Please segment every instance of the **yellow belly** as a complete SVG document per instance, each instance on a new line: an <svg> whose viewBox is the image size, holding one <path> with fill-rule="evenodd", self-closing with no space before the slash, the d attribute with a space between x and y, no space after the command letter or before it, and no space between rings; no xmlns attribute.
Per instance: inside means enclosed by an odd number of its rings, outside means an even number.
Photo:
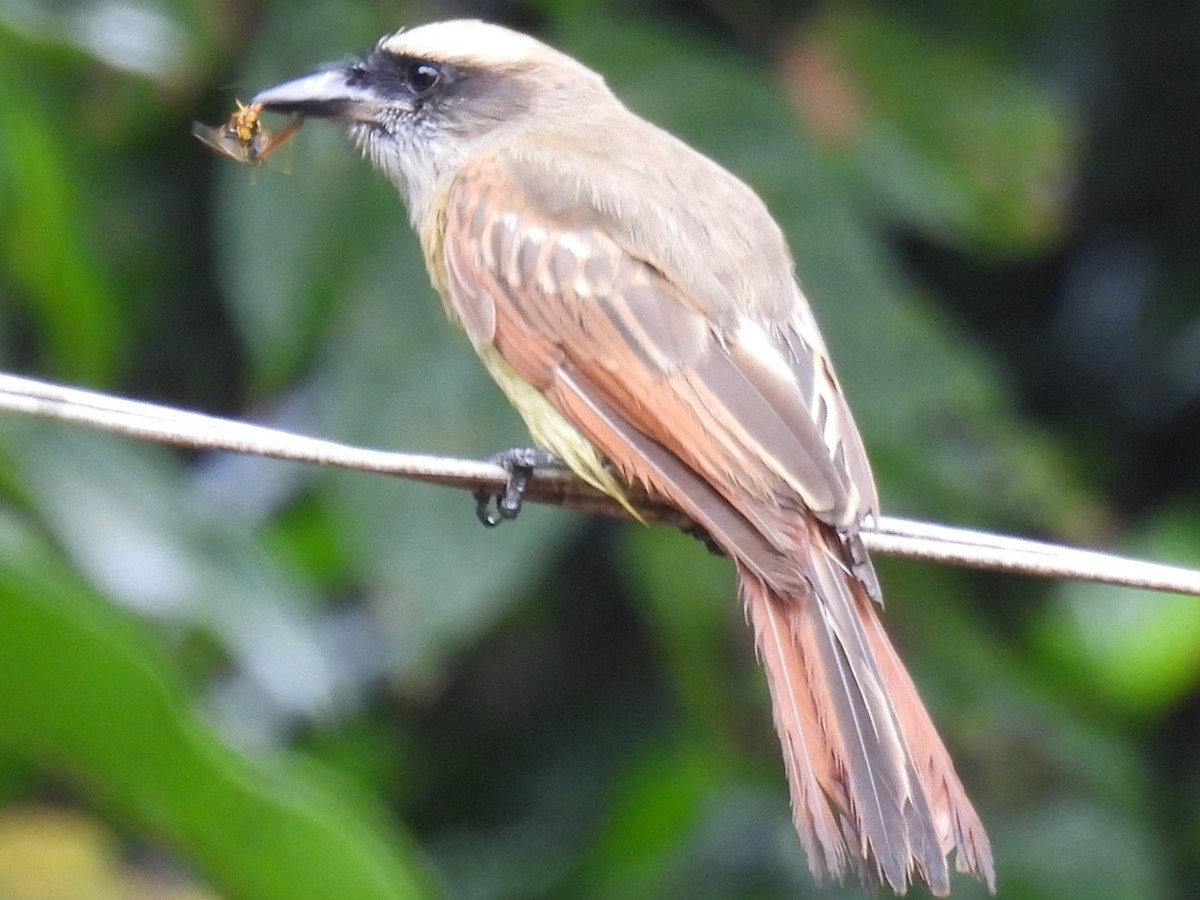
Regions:
<svg viewBox="0 0 1200 900"><path fill-rule="evenodd" d="M488 344L480 344L475 348L488 372L523 418L535 443L559 458L581 479L616 499L636 518L641 519L628 500L623 485L610 470L597 448L568 421L546 398L541 392L527 382L508 364L494 347Z"/></svg>

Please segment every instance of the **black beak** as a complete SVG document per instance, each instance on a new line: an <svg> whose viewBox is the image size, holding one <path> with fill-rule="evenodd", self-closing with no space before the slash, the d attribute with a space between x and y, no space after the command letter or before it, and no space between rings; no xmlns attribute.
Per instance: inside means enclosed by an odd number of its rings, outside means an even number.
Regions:
<svg viewBox="0 0 1200 900"><path fill-rule="evenodd" d="M338 119L348 122L374 122L382 107L377 93L371 89L364 67L360 64L342 64L260 91L250 102L254 105L261 105L265 110L308 117Z"/></svg>

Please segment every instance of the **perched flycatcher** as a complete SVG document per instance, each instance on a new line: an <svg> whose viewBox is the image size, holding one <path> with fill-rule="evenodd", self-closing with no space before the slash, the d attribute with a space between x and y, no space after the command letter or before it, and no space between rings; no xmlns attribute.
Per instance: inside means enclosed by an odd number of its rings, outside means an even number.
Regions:
<svg viewBox="0 0 1200 900"><path fill-rule="evenodd" d="M478 21L449 21L385 36L366 56L269 89L253 99L265 109L342 121L363 153L403 194L434 285L499 386L522 414L536 442L566 462L579 476L622 499L622 484L639 484L686 512L733 560L771 693L797 828L816 875L840 877L849 867L902 893L916 876L938 895L949 892L948 858L994 885L989 842L938 735L877 616L878 586L857 529L877 512L877 496L864 449L778 226L756 194L733 175L623 106L596 72L530 37Z"/></svg>

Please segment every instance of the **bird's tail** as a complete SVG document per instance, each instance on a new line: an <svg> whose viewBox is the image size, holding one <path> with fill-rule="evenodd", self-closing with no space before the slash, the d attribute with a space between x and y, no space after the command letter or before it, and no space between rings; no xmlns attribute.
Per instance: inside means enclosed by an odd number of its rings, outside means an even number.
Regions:
<svg viewBox="0 0 1200 900"><path fill-rule="evenodd" d="M953 851L958 870L978 874L994 893L994 871L988 839L912 681L886 635L866 589L854 574L841 538L832 528L812 519L799 540L801 561L812 590L796 597L778 592L747 565L738 564L741 591L768 681L790 786L795 823L816 876L840 878L851 864L869 884L883 881L902 894L915 876L925 881L935 896L949 893L948 857Z"/></svg>

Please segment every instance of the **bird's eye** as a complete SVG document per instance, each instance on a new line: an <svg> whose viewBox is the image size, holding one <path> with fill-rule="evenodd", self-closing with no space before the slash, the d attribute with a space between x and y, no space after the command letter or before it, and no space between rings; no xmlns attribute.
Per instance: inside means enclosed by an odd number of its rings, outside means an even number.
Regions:
<svg viewBox="0 0 1200 900"><path fill-rule="evenodd" d="M411 91L418 96L426 94L430 91L440 82L442 74L440 69L435 65L425 62L411 62L405 69L405 78Z"/></svg>

